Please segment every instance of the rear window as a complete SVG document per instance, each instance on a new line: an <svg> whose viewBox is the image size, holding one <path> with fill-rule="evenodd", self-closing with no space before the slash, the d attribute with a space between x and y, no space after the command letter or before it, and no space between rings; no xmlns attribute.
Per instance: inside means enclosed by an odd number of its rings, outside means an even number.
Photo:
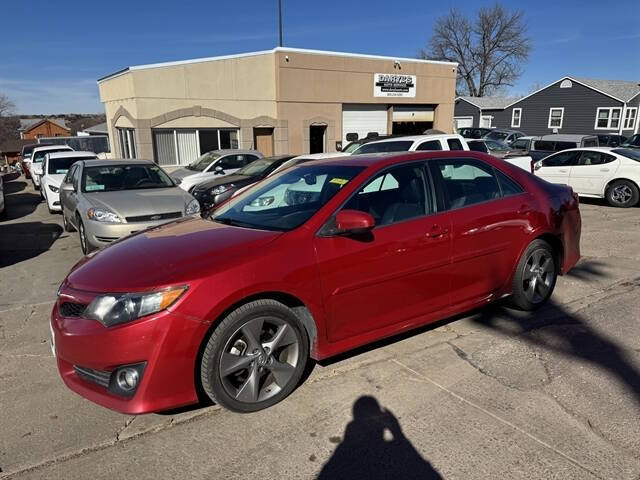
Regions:
<svg viewBox="0 0 640 480"><path fill-rule="evenodd" d="M476 142L468 142L468 145L471 151L483 152L484 153L489 153L487 148L484 142L478 141L474 141Z"/></svg>
<svg viewBox="0 0 640 480"><path fill-rule="evenodd" d="M412 145L414 141L389 141L387 142L371 143L363 145L357 150L353 153L356 154L383 153L389 152L393 152L408 151Z"/></svg>
<svg viewBox="0 0 640 480"><path fill-rule="evenodd" d="M439 140L432 140L430 141L424 142L418 146L417 151L433 151L442 150L442 148L441 144Z"/></svg>
<svg viewBox="0 0 640 480"><path fill-rule="evenodd" d="M586 147L597 147L599 144L597 139L588 139L583 142L583 146ZM570 146L569 148L571 148Z"/></svg>
<svg viewBox="0 0 640 480"><path fill-rule="evenodd" d="M447 142L450 150L455 151L465 150L464 149L459 139L453 138L451 139L447 139Z"/></svg>
<svg viewBox="0 0 640 480"><path fill-rule="evenodd" d="M612 152L623 156L636 161L640 162L640 151L636 150L623 148L618 148L620 149L615 149L611 150Z"/></svg>

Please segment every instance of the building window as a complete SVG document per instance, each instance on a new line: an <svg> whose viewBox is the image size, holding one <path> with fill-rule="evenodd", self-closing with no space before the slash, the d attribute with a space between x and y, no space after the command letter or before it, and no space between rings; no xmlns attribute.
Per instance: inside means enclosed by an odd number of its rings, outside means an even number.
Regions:
<svg viewBox="0 0 640 480"><path fill-rule="evenodd" d="M560 88L572 88L572 83L570 80L566 79L562 81L560 85Z"/></svg>
<svg viewBox="0 0 640 480"><path fill-rule="evenodd" d="M561 129L563 124L564 107L557 107L555 108L550 108L549 115L548 124L548 128Z"/></svg>
<svg viewBox="0 0 640 480"><path fill-rule="evenodd" d="M521 122L522 109L520 108L515 108L512 110L512 114L511 127L514 128L520 128Z"/></svg>
<svg viewBox="0 0 640 480"><path fill-rule="evenodd" d="M637 116L637 112L638 108L636 107L627 107L625 111L625 115L624 119L623 128L625 130L634 130Z"/></svg>
<svg viewBox="0 0 640 480"><path fill-rule="evenodd" d="M480 125L478 125L482 128L492 128L492 124L493 116L489 115L482 115L480 118Z"/></svg>
<svg viewBox="0 0 640 480"><path fill-rule="evenodd" d="M602 129L604 130L617 129L620 127L621 107L600 107L597 108L595 129Z"/></svg>
<svg viewBox="0 0 640 480"><path fill-rule="evenodd" d="M155 162L162 166L173 165L188 165L197 159L201 154L220 149L239 149L239 129L224 129L153 129L152 134L154 149L154 156Z"/></svg>
<svg viewBox="0 0 640 480"><path fill-rule="evenodd" d="M122 157L128 159L133 159L137 158L136 146L135 129L125 128L117 128L118 135L120 144L120 149Z"/></svg>

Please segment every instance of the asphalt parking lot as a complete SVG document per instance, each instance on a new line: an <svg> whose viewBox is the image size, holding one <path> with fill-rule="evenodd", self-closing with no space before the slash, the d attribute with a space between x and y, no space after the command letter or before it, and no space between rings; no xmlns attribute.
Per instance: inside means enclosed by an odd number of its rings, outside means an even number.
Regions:
<svg viewBox="0 0 640 480"><path fill-rule="evenodd" d="M0 221L0 470L0 477L21 478L109 479L118 478L283 478L584 479L588 478L640 480L640 208L614 209L595 201L583 202L582 260L570 275L560 278L551 303L536 314L523 314L495 305L465 317L452 319L314 367L305 383L285 401L265 411L247 415L234 414L212 406L198 406L177 412L132 417L111 412L72 393L61 382L50 350L48 321L57 286L81 255L77 234L63 232L61 215L50 215L29 182L9 176L5 180L7 216Z"/></svg>

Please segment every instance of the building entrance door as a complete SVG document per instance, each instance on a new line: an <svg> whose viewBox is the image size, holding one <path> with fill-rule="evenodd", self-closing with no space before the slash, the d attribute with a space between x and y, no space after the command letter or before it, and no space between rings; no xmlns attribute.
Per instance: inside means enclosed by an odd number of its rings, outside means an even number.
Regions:
<svg viewBox="0 0 640 480"><path fill-rule="evenodd" d="M310 125L310 153L321 153L325 152L326 138L326 125Z"/></svg>
<svg viewBox="0 0 640 480"><path fill-rule="evenodd" d="M254 128L254 145L255 149L262 153L266 157L273 156L273 128L270 127L266 128L261 127L259 128Z"/></svg>

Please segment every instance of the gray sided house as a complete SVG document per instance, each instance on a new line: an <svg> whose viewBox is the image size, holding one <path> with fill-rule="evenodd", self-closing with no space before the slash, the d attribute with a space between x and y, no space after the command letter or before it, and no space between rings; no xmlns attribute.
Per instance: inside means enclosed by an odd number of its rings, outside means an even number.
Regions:
<svg viewBox="0 0 640 480"><path fill-rule="evenodd" d="M460 97L456 99L454 118L457 126L487 126L491 116L490 127L515 129L530 135L542 135L554 133L571 134L621 134L627 136L637 133L639 128L640 86L638 82L613 80L601 80L576 77L564 77L556 82L520 99L505 102L503 98L482 97ZM473 117L473 125L468 125L469 117Z"/></svg>

